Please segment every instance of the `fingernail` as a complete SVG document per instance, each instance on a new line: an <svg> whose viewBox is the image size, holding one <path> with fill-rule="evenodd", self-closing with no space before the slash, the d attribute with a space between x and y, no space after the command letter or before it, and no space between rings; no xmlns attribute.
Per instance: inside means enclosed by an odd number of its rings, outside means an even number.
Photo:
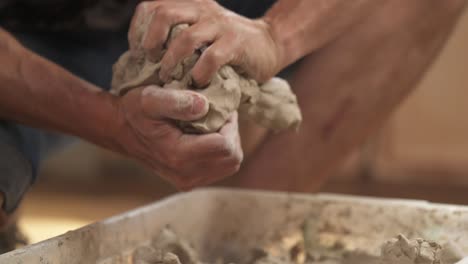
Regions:
<svg viewBox="0 0 468 264"><path fill-rule="evenodd" d="M205 98L197 94L192 94L192 101L193 99L191 113L195 115L201 114L205 114L208 110L208 103Z"/></svg>

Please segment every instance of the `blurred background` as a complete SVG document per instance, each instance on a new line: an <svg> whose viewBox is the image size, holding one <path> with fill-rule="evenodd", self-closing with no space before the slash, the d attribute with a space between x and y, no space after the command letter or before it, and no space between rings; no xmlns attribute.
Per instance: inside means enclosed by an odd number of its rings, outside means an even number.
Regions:
<svg viewBox="0 0 468 264"><path fill-rule="evenodd" d="M398 109L383 128L370 138L366 145L351 156L336 175L323 187L323 192L420 199L436 202L468 205L468 33L468 16L466 12L443 52L414 92ZM43 165L38 182L27 196L21 210L22 217L19 224L33 243L146 204L175 192L169 185L158 179L133 162L83 142L79 142L55 154Z"/></svg>

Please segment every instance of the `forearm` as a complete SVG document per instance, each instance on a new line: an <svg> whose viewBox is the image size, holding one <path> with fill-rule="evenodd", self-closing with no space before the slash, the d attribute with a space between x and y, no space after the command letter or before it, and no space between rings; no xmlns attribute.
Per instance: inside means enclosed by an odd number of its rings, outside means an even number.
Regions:
<svg viewBox="0 0 468 264"><path fill-rule="evenodd" d="M109 131L115 127L115 109L113 96L78 78L56 65L36 55L23 47L8 33L0 29L0 59L2 63L0 70L0 119L9 120L37 127L74 135L106 147L110 147L115 144L109 136Z"/></svg>
<svg viewBox="0 0 468 264"><path fill-rule="evenodd" d="M272 36L278 46L279 51L281 68L285 67L308 54L324 46L370 13L374 7L382 3L382 1L366 0L279 0L266 14L263 18L270 26Z"/></svg>

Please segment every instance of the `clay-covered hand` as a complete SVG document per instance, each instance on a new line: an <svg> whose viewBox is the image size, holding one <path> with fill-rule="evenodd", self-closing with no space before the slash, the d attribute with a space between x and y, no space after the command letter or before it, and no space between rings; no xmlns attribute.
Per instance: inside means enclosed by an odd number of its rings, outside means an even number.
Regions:
<svg viewBox="0 0 468 264"><path fill-rule="evenodd" d="M218 133L212 133L204 135L192 135L182 133L171 120L195 120L204 116L208 109L206 98L201 95L191 91L165 89L155 86L133 89L119 99L118 104L120 114L119 118L122 122L122 128L119 132L119 138L124 152L128 155L144 162L158 175L166 179L180 189L189 189L194 187L208 184L233 174L238 171L243 157L238 130L237 113L234 114Z"/></svg>
<svg viewBox="0 0 468 264"><path fill-rule="evenodd" d="M208 84L212 77L220 67L227 64L236 66L250 77L260 82L265 82L276 74L281 68L280 56L281 52L272 37L267 23L262 20L252 20L236 14L224 8L212 0L159 0L143 2L139 5L133 19L129 34L130 49L143 49L152 60L156 61L162 57L160 76L162 80L167 80L174 67L183 59L189 57L197 50L206 47L197 63L192 70L191 75L197 85L202 86ZM178 24L190 24L189 28L185 30L170 43L168 47L164 47L171 28ZM139 28L142 24L148 26L147 30ZM142 37L139 33L143 31L147 32ZM168 48L163 55L162 50Z"/></svg>

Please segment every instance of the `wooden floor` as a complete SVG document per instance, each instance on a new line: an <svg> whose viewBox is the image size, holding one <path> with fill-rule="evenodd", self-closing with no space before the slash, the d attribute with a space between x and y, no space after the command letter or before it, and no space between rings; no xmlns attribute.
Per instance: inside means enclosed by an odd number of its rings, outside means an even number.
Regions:
<svg viewBox="0 0 468 264"><path fill-rule="evenodd" d="M32 190L28 193L21 207L20 218L20 226L25 233L29 238L31 243L37 242L83 226L130 210L158 200L168 195L173 192L172 188L163 183L157 185L155 184L139 182L135 183L121 182L117 180L111 184L108 182L96 182L92 184L78 184L73 182L70 184L66 184L58 182L40 182L34 186Z"/></svg>
<svg viewBox="0 0 468 264"><path fill-rule="evenodd" d="M91 223L135 208L154 201L149 197L143 197L139 195L133 196L126 195L126 196L82 194L51 193L39 191L33 191L27 196L21 209L20 226L29 238L31 243L37 242L83 226Z"/></svg>

